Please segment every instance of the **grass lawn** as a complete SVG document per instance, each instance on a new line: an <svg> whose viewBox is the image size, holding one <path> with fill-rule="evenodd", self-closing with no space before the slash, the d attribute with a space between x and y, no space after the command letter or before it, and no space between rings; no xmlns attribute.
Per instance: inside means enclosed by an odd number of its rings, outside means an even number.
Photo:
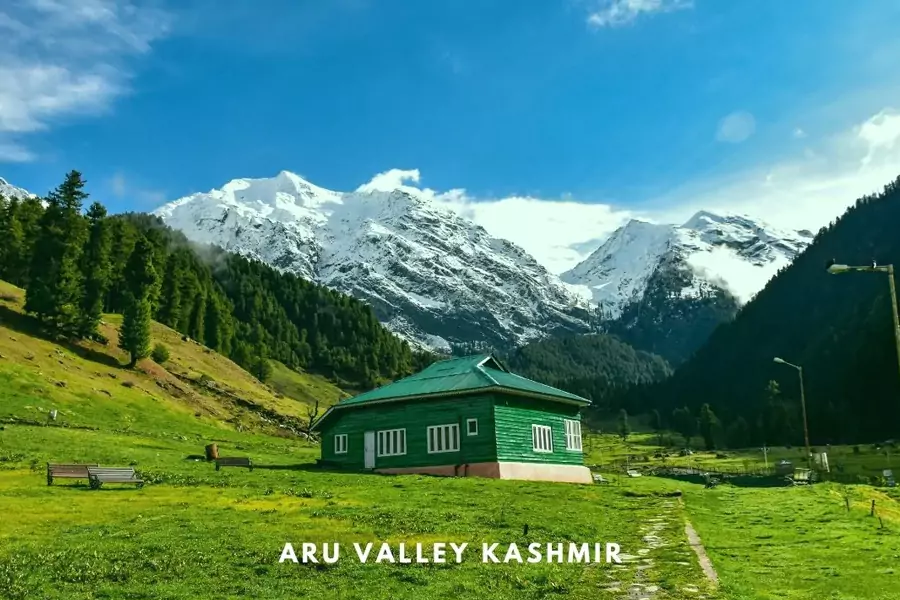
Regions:
<svg viewBox="0 0 900 600"><path fill-rule="evenodd" d="M415 476L386 476L319 472L309 464L316 450L287 440L249 435L225 449L253 457L258 466L252 473L239 468L217 472L209 463L183 459L203 448L197 441L9 424L0 434L4 448L15 448L17 455L0 469L0 512L16 517L0 519L0 598L159 598L192 600L210 598L545 598L557 595L574 598L617 597L607 586L625 590L633 581L660 587L654 598L685 598L684 588L695 585L705 589L696 560L684 542L678 500L618 486L589 486ZM481 542L501 542L500 560L508 543L616 541L631 559L620 567L604 564L482 564ZM98 491L63 481L47 487L43 462L49 457L68 460L96 460L106 464L133 464L151 482L142 489L106 487ZM467 542L471 545L463 563L415 565L361 564L352 553L352 542L400 543ZM339 542L346 552L337 564L313 566L278 562L284 543ZM670 545L652 549L642 539L652 518L668 521L657 534Z"/></svg>
<svg viewBox="0 0 900 600"><path fill-rule="evenodd" d="M692 489L684 497L688 512L723 583L722 591L729 598L746 600L894 600L900 596L900 503L880 490L866 486L847 486L825 483L799 488L741 488L722 486L709 490ZM873 498L876 503L876 518L868 517ZM849 495L850 511L846 510L845 495ZM884 529L877 517L881 516Z"/></svg>

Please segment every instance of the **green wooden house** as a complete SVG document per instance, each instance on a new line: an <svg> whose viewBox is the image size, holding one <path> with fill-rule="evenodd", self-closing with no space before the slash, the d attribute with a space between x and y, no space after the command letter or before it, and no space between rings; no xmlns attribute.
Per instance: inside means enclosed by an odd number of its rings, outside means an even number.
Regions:
<svg viewBox="0 0 900 600"><path fill-rule="evenodd" d="M322 435L322 464L354 469L365 469L383 473L412 473L591 483L591 474L583 464L580 410L591 402L578 396L513 374L493 355L478 355L436 362L419 373L337 403L311 426Z"/></svg>

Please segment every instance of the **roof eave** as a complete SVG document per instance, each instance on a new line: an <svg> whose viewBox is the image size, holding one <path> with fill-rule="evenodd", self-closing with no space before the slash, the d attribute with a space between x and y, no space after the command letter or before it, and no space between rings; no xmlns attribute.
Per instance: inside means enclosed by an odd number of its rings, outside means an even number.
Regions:
<svg viewBox="0 0 900 600"><path fill-rule="evenodd" d="M332 406L318 419L310 427L310 431L316 431L332 412L339 409L370 406L403 401L426 400L464 395L476 393L501 392L514 395L584 407L590 405L592 401L585 399L577 399L538 393L506 387L499 385L495 385L487 387L407 396L401 396L363 402L343 404L338 403Z"/></svg>

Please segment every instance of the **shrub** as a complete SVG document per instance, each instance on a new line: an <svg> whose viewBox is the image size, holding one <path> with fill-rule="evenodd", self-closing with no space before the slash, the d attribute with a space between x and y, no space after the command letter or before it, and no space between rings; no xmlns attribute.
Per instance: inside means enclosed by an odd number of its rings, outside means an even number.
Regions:
<svg viewBox="0 0 900 600"><path fill-rule="evenodd" d="M157 343L154 347L152 351L151 356L152 360L158 364L162 364L168 361L170 355L168 349L162 343Z"/></svg>

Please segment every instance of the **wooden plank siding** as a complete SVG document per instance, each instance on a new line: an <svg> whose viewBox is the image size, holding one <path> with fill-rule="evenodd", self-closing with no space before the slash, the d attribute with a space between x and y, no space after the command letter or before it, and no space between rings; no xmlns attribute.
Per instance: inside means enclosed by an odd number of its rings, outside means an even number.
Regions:
<svg viewBox="0 0 900 600"><path fill-rule="evenodd" d="M420 401L405 401L342 409L322 432L322 459L327 462L349 468L364 469L364 432L406 428L406 455L379 457L376 451L375 468L417 467L466 464L497 461L494 438L493 399L489 394ZM427 427L453 423L459 424L460 451L431 454L427 453ZM347 434L347 454L335 454L334 437L340 434ZM478 435L467 436L466 420L472 418L478 419Z"/></svg>
<svg viewBox="0 0 900 600"><path fill-rule="evenodd" d="M554 402L545 402L512 396L496 395L494 414L497 432L497 459L502 462L527 462L534 463L583 465L583 452L566 449L565 419L580 421L578 406ZM538 452L533 451L532 425L551 426L553 447L552 453Z"/></svg>

